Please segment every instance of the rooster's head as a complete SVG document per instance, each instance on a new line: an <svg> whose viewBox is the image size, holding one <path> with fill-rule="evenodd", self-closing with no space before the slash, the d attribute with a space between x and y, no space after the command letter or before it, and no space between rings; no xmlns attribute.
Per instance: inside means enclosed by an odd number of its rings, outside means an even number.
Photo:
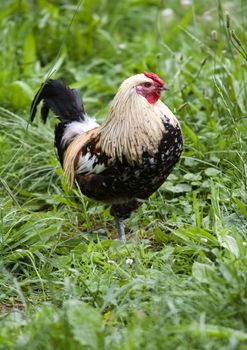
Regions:
<svg viewBox="0 0 247 350"><path fill-rule="evenodd" d="M126 92L131 94L135 92L139 95L143 96L150 104L154 104L155 103L159 100L161 91L168 90L163 80L156 75L157 74L146 72L142 73L144 74L138 74L131 77L125 80L120 87L120 94L126 94Z"/></svg>

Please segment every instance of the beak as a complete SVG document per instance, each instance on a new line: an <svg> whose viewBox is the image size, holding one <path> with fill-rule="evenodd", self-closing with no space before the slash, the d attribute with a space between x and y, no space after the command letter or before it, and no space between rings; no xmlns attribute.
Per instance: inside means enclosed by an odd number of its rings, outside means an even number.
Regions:
<svg viewBox="0 0 247 350"><path fill-rule="evenodd" d="M168 87L164 84L162 88L161 87L161 91L169 91Z"/></svg>

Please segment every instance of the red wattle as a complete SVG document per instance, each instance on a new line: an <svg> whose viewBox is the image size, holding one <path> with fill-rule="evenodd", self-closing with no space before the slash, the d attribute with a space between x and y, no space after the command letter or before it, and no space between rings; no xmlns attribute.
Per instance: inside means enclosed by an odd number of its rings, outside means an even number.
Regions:
<svg viewBox="0 0 247 350"><path fill-rule="evenodd" d="M148 94L144 96L150 104L153 104L157 102L160 97L160 95L157 91L157 93Z"/></svg>

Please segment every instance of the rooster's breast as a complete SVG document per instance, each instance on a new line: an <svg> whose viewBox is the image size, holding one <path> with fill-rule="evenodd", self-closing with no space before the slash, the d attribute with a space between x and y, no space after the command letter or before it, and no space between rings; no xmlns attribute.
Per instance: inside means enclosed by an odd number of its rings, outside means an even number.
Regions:
<svg viewBox="0 0 247 350"><path fill-rule="evenodd" d="M125 202L132 198L143 199L147 198L161 186L179 160L183 146L182 136L179 124L172 125L167 119L164 124L165 129L157 150L153 155L144 150L142 154L142 162L130 164L126 159L114 162L111 166L99 174L79 175L77 180L83 193L88 197L111 204Z"/></svg>

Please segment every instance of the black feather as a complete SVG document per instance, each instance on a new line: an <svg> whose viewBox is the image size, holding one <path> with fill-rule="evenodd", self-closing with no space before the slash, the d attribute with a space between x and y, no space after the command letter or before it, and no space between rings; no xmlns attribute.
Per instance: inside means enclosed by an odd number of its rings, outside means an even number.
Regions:
<svg viewBox="0 0 247 350"><path fill-rule="evenodd" d="M41 112L42 120L46 122L48 115L50 109L58 116L62 123L68 123L74 121L83 121L85 118L85 113L82 100L79 91L68 87L60 80L49 80L43 84L40 89L35 96L31 106L31 113L30 118L31 122L33 121L36 113L38 104L43 100L44 102Z"/></svg>
<svg viewBox="0 0 247 350"><path fill-rule="evenodd" d="M50 108L49 107L44 101L43 104L43 105L41 109L41 117L44 123L46 123L47 118L49 113Z"/></svg>

